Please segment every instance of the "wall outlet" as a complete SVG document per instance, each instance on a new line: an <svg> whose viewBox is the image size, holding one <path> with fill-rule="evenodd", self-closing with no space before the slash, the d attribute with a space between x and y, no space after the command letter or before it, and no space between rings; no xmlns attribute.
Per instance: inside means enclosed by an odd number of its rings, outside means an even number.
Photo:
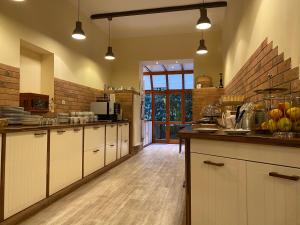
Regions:
<svg viewBox="0 0 300 225"><path fill-rule="evenodd" d="M61 105L64 105L66 104L66 101L64 100L63 99L61 103L63 104Z"/></svg>

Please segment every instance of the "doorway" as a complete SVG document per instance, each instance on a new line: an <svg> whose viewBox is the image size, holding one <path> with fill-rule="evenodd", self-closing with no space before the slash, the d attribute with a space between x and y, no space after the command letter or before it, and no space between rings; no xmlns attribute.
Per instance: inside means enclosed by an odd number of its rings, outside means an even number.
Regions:
<svg viewBox="0 0 300 225"><path fill-rule="evenodd" d="M152 143L178 143L177 133L179 129L190 124L192 120L192 90L194 86L194 77L193 62L181 63L159 63L144 65L143 72L144 100L144 118L147 123L151 123L152 127Z"/></svg>

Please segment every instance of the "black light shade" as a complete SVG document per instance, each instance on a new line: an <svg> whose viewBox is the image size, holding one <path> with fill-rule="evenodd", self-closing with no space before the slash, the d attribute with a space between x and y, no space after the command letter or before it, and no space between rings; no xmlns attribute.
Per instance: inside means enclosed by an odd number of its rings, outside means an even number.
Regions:
<svg viewBox="0 0 300 225"><path fill-rule="evenodd" d="M110 60L114 60L115 58L113 51L111 46L109 46L107 52L105 56L105 59Z"/></svg>
<svg viewBox="0 0 300 225"><path fill-rule="evenodd" d="M200 44L198 48L196 53L200 55L203 55L208 53L207 46L206 48L204 39L201 39L200 42Z"/></svg>
<svg viewBox="0 0 300 225"><path fill-rule="evenodd" d="M207 9L205 8L201 8L200 10L201 14L200 18L197 23L196 28L201 30L205 30L210 28L211 26L211 22L207 15Z"/></svg>
<svg viewBox="0 0 300 225"><path fill-rule="evenodd" d="M72 36L73 38L78 40L82 40L86 39L86 36L82 28L82 23L79 21L77 21L76 24L76 26L73 32Z"/></svg>

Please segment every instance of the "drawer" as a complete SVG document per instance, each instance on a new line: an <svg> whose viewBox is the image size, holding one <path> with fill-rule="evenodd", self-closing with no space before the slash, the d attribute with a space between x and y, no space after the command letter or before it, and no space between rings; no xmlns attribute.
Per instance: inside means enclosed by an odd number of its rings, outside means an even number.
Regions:
<svg viewBox="0 0 300 225"><path fill-rule="evenodd" d="M98 148L94 148L94 149L85 150L84 153L84 176L86 176L104 167L104 156L105 152L103 148L102 149Z"/></svg>

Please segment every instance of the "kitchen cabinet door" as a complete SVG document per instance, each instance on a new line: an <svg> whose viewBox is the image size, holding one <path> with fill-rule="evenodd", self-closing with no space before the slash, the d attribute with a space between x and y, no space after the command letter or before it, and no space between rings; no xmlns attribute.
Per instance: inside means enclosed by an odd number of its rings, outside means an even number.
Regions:
<svg viewBox="0 0 300 225"><path fill-rule="evenodd" d="M129 154L129 124L123 124L122 129L122 134L121 143L122 141L121 146L122 144L121 151L121 157L123 157Z"/></svg>
<svg viewBox="0 0 300 225"><path fill-rule="evenodd" d="M123 124L118 124L118 132L117 147L117 159L120 159L121 157L122 141L122 130Z"/></svg>
<svg viewBox="0 0 300 225"><path fill-rule="evenodd" d="M96 126L92 127L85 127L84 132L84 176L86 176L104 167L105 144L105 126Z"/></svg>
<svg viewBox="0 0 300 225"><path fill-rule="evenodd" d="M112 124L110 125L106 125L106 153L105 160L106 158L105 165L107 165L115 161L116 161L117 155L117 126L116 124Z"/></svg>
<svg viewBox="0 0 300 225"><path fill-rule="evenodd" d="M247 225L246 206L246 165L245 161L216 157L194 153L191 153L191 225Z"/></svg>
<svg viewBox="0 0 300 225"><path fill-rule="evenodd" d="M50 185L49 190L50 194L54 193L81 179L82 177L82 151L83 153L82 145L83 135L82 128L68 129L51 130L50 135Z"/></svg>
<svg viewBox="0 0 300 225"><path fill-rule="evenodd" d="M248 213L248 225L300 225L300 180L297 179L300 177L300 170L292 168L259 163L247 162L247 195L248 203L247 201Z"/></svg>
<svg viewBox="0 0 300 225"><path fill-rule="evenodd" d="M42 130L42 131L16 133L9 133L6 137L5 173L4 204L4 217L5 219L46 198L46 187L47 165L47 131Z"/></svg>

